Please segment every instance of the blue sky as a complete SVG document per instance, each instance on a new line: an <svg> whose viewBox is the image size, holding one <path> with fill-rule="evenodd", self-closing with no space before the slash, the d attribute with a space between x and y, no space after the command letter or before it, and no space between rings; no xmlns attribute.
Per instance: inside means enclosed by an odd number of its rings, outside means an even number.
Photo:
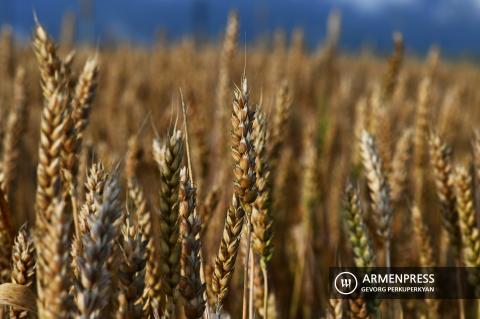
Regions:
<svg viewBox="0 0 480 319"><path fill-rule="evenodd" d="M480 0L227 0L93 0L93 14L89 23L85 18L78 20L79 38L85 38L88 34L96 42L101 42L111 38L121 38L147 44L151 42L158 30L164 30L171 40L191 35L195 30L199 30L210 39L218 39L223 29L228 11L232 8L237 8L240 12L242 36L248 41L280 28L289 32L296 27L303 28L308 43L312 48L323 39L325 32L325 23L328 12L334 8L341 9L343 23L341 43L342 47L348 50L357 50L366 44L382 51L389 51L391 44L391 33L400 30L404 35L407 48L416 53L424 53L433 44L439 45L444 53L453 55L468 54L480 55ZM7 23L12 24L18 35L28 39L33 26L32 14L34 10L50 32L57 36L63 15L68 10L80 16L79 0L0 0L0 24Z"/></svg>

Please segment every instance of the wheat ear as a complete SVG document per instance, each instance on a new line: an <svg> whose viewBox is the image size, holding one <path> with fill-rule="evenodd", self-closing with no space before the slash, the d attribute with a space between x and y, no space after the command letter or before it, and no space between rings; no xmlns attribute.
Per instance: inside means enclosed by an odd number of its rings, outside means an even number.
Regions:
<svg viewBox="0 0 480 319"><path fill-rule="evenodd" d="M272 243L273 231L273 220L271 214L271 203L270 199L271 193L271 180L267 147L268 138L267 134L268 130L264 113L257 110L255 118L253 134L256 157L256 186L258 195L253 205L252 214L252 251L259 256L260 260L255 262L259 264L262 274L260 277L255 271L256 276L254 278L261 278L261 285L257 279L258 287L263 291L257 292L260 289L255 289L255 298L257 301L259 297L263 297L261 309L258 306L258 301L256 306L263 318L268 315L268 277L267 264L271 259L273 251Z"/></svg>
<svg viewBox="0 0 480 319"><path fill-rule="evenodd" d="M219 249L215 259L214 268L211 281L211 289L215 297L216 314L219 316L225 299L229 292L229 286L233 273L240 242L242 229L244 222L244 211L240 204L240 202L236 195L233 195L229 209L228 207L223 233Z"/></svg>
<svg viewBox="0 0 480 319"><path fill-rule="evenodd" d="M249 94L247 80L244 76L241 84L241 88L236 87L234 92L233 109L231 120L232 122L231 136L232 142L232 154L234 161L234 167L233 171L234 179L234 190L241 202L244 208L255 201L257 194L255 184L256 179L255 168L255 157L254 144L252 136L253 126L255 111L249 103Z"/></svg>
<svg viewBox="0 0 480 319"><path fill-rule="evenodd" d="M421 212L418 207L414 205L412 209L412 221L417 247L419 247L419 254L420 266L428 269L429 268L436 266L435 260L428 227L423 219ZM428 310L429 318L437 318L438 316L439 301L435 299L425 299L425 301L428 306Z"/></svg>
<svg viewBox="0 0 480 319"><path fill-rule="evenodd" d="M146 242L142 241L142 236L138 229L138 227L134 226L132 215L129 215L122 227L122 233L120 237L120 262L118 272L118 282L121 291L118 298L118 302L119 306L116 317L117 319L140 318L142 311L142 306L137 302L142 296L145 284L144 278L145 274L146 256L145 252L146 248Z"/></svg>
<svg viewBox="0 0 480 319"><path fill-rule="evenodd" d="M26 105L25 80L25 72L23 68L19 67L16 74L14 85L14 89L13 108L8 117L6 125L6 130L3 142L3 151L2 166L0 182L2 188L8 199L12 201L14 186L13 188L16 175L17 164L20 154L20 144L24 133L26 129L26 123L28 119L28 111Z"/></svg>
<svg viewBox="0 0 480 319"><path fill-rule="evenodd" d="M242 78L241 88L236 87L234 93L233 107L231 120L232 122L231 137L232 141L231 152L234 160L233 177L233 185L234 191L238 197L245 212L247 217L247 254L244 271L244 292L243 313L242 318L246 319L248 303L247 299L248 293L248 283L250 262L252 223L251 225L252 204L255 200L257 196L255 166L255 154L252 134L255 111L249 103L249 92L246 76ZM253 308L251 302L249 312L251 313Z"/></svg>
<svg viewBox="0 0 480 319"><path fill-rule="evenodd" d="M425 169L427 158L426 147L428 136L428 117L430 112L431 92L431 82L429 78L424 78L420 84L418 95L418 104L415 115L414 134L414 146L413 159L415 184L414 185L414 199L418 206L422 209L425 178Z"/></svg>
<svg viewBox="0 0 480 319"><path fill-rule="evenodd" d="M201 221L195 210L196 204L196 190L187 176L187 170L184 166L180 173L180 195L179 193L181 223L182 245L181 263L182 265L182 275L179 285L180 290L185 300L184 310L186 317L190 319L201 318L205 310L206 304L206 300L204 299L205 285L202 281L201 276L201 261L200 257L201 245L200 237L201 225Z"/></svg>
<svg viewBox="0 0 480 319"><path fill-rule="evenodd" d="M236 48L239 24L237 12L233 11L229 15L220 59L218 81L216 91L216 122L217 127L215 131L216 136L214 137L219 143L222 156L227 149L228 140L224 139L229 127L226 126L227 118L228 93L231 80L232 64Z"/></svg>
<svg viewBox="0 0 480 319"><path fill-rule="evenodd" d="M176 130L162 145L158 139L154 140L153 149L154 157L160 172L159 213L158 217L160 226L159 246L160 266L162 282L161 288L165 298L163 305L165 314L170 311L175 301L175 290L179 281L180 273L180 248L179 219L178 200L180 176L180 167L182 163L184 150L183 137L181 131Z"/></svg>
<svg viewBox="0 0 480 319"><path fill-rule="evenodd" d="M276 93L275 102L275 106L272 120L272 124L269 128L270 142L268 146L267 144L269 154L268 156L271 160L271 169L274 175L275 173L275 169L280 159L280 155L286 138L286 134L288 131L288 124L290 116L290 112L292 101L292 94L287 80L283 80Z"/></svg>
<svg viewBox="0 0 480 319"><path fill-rule="evenodd" d="M134 212L131 214L137 218L140 231L142 237L142 241L146 242L146 252L145 281L145 285L142 297L143 305L143 316L149 318L156 305L160 305L162 293L161 290L160 264L158 261L158 249L156 249L153 238L153 217L149 209L146 197L143 189L136 179L130 179L128 182L128 196L132 203Z"/></svg>
<svg viewBox="0 0 480 319"><path fill-rule="evenodd" d="M69 316L71 307L68 294L70 286L69 273L69 238L71 221L66 212L64 203L54 199L48 208L48 213L37 215L37 227L35 233L35 239L37 255L37 291L38 297L37 302L38 314L39 318L66 318Z"/></svg>
<svg viewBox="0 0 480 319"><path fill-rule="evenodd" d="M397 203L404 197L405 189L407 185L408 173L408 164L411 156L412 136L412 131L408 129L403 132L403 133L397 143L395 151L392 162L391 171L389 175L389 180L391 187L391 197L393 203Z"/></svg>
<svg viewBox="0 0 480 319"><path fill-rule="evenodd" d="M377 232L383 241L385 249L385 266L390 268L391 225L393 213L390 202L390 189L383 170L383 164L381 159L378 154L373 137L365 131L362 133L361 148L361 154L369 189L370 196L372 200L372 208L377 228Z"/></svg>
<svg viewBox="0 0 480 319"><path fill-rule="evenodd" d="M252 223L253 229L252 238L253 244L252 248L255 253L262 257L262 263L266 263L270 260L272 253L272 237L273 233L272 228L273 223L271 214L270 191L270 173L268 156L267 151L267 129L265 116L263 112L258 112L255 117L254 130L253 134L254 138L254 143L256 154L256 187L258 191L258 195L254 203L252 213Z"/></svg>
<svg viewBox="0 0 480 319"><path fill-rule="evenodd" d="M35 281L36 267L35 248L33 240L28 231L26 225L23 225L18 232L14 242L12 256L12 268L11 281L12 283L22 285L33 288L33 286ZM21 318L28 318L29 314L28 311L17 309L13 307L10 310L10 318L20 319Z"/></svg>
<svg viewBox="0 0 480 319"><path fill-rule="evenodd" d="M0 283L8 282L11 277L10 266L12 250L11 249L13 241L13 234L11 222L11 211L4 193L0 188Z"/></svg>
<svg viewBox="0 0 480 319"><path fill-rule="evenodd" d="M103 318L102 311L107 305L113 292L110 285L111 281L111 274L108 268L108 263L113 253L113 245L117 235L118 229L115 225L121 216L120 199L119 201L120 192L117 177L113 176L106 182L103 194L102 203L97 205L99 205L97 213L89 216L88 220L89 232L83 235L82 240L82 249L81 253L77 258L77 267L79 271L79 279L76 283L76 294L75 299L78 311L75 318Z"/></svg>
<svg viewBox="0 0 480 319"><path fill-rule="evenodd" d="M66 95L56 90L52 95L46 106L44 106L42 113L39 152L39 162L37 168L37 187L35 205L37 215L47 214L49 212L47 209L59 192L61 179L60 173L61 157L61 148L64 137L64 126L63 115L67 105L67 99ZM47 222L49 218L48 214L46 217Z"/></svg>
<svg viewBox="0 0 480 319"><path fill-rule="evenodd" d="M40 69L42 92L46 102L50 101L55 92L60 88L66 85L66 78L65 69L60 59L57 55L57 49L52 39L48 35L44 28L36 21L33 44L34 50Z"/></svg>
<svg viewBox="0 0 480 319"><path fill-rule="evenodd" d="M78 267L77 258L81 255L83 247L82 240L83 236L90 232L90 224L89 220L92 215L97 215L99 206L103 201L103 192L108 176L107 172L106 172L102 163L98 162L92 164L89 170L84 187L85 189L85 199L78 215L78 233L75 232L72 243L72 269L76 278L78 279L79 272Z"/></svg>
<svg viewBox="0 0 480 319"><path fill-rule="evenodd" d="M395 89L398 80L398 76L400 72L403 60L404 50L403 37L401 33L397 32L393 34L394 46L394 51L389 60L388 67L383 84L383 96L386 100L390 99Z"/></svg>
<svg viewBox="0 0 480 319"><path fill-rule="evenodd" d="M142 152L139 141L138 136L134 135L134 136L130 137L128 141L128 145L127 152L125 158L125 173L127 180L131 180L131 179L135 178L139 163Z"/></svg>
<svg viewBox="0 0 480 319"><path fill-rule="evenodd" d="M444 226L448 234L449 241L457 258L461 255L461 237L458 220L458 214L456 206L456 201L451 159L451 148L441 140L439 136L432 134L429 140L431 165L433 169L437 195L441 208L443 226Z"/></svg>
<svg viewBox="0 0 480 319"><path fill-rule="evenodd" d="M329 311L327 315L327 319L343 319L344 317L344 300L342 299L329 299Z"/></svg>
<svg viewBox="0 0 480 319"><path fill-rule="evenodd" d="M2 49L0 55L0 77L7 79L11 79L13 75L15 58L14 53L14 37L12 28L8 25L3 25L1 29L0 49Z"/></svg>
<svg viewBox="0 0 480 319"><path fill-rule="evenodd" d="M105 184L109 177L102 163L98 162L93 164L90 168L85 185L86 192L85 193L85 200L83 205L79 213L79 222L80 236L86 234L90 231L89 226L89 219L91 215L96 215L98 211L99 204L102 204L104 190Z"/></svg>
<svg viewBox="0 0 480 319"><path fill-rule="evenodd" d="M476 220L476 214L474 208L472 190L472 180L470 175L466 168L462 167L459 167L456 172L455 184L457 209L459 216L459 223L462 241L463 259L466 266L472 268L469 279L476 290L476 297L480 296L480 274L478 270L480 266L480 235Z"/></svg>
<svg viewBox="0 0 480 319"><path fill-rule="evenodd" d="M93 101L96 89L96 82L98 71L98 65L95 58L87 61L79 78L71 101L69 114L65 118L65 127L66 135L63 143L62 162L62 168L68 171L67 182L71 184L71 189L76 190L76 179L79 167L79 155L82 145L84 131L88 123L88 118Z"/></svg>
<svg viewBox="0 0 480 319"><path fill-rule="evenodd" d="M202 228L201 233L202 237L206 232L210 223L211 219L213 216L220 202L221 192L220 185L216 185L210 189L210 190L207 194L203 202L198 204L198 213L201 219L202 223Z"/></svg>
<svg viewBox="0 0 480 319"><path fill-rule="evenodd" d="M345 194L345 202L344 206L345 214L345 220L347 228L347 235L350 241L354 256L355 267L370 268L375 266L375 255L372 243L364 218L365 218L357 191L353 185L349 183L346 188Z"/></svg>

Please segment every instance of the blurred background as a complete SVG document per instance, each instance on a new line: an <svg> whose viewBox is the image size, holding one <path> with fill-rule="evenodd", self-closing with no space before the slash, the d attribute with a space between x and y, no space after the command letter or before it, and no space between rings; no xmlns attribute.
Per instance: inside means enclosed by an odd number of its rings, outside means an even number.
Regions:
<svg viewBox="0 0 480 319"><path fill-rule="evenodd" d="M340 44L342 49L355 52L368 47L378 53L390 52L392 46L391 35L395 30L403 33L408 53L424 55L432 44L440 47L445 57L476 56L480 53L480 0L273 0L104 0L100 1L90 0L0 0L0 24L11 24L18 39L29 39L34 25L33 12L37 14L40 20L55 37L61 37L62 24L75 24L75 41L105 45L127 40L136 44L151 45L158 36L175 41L185 37L194 37L200 44L208 40L217 41L223 32L229 9L237 8L241 22L240 36L249 43L267 36L280 29L289 34L296 28L302 29L309 48L315 48L325 36L326 18L332 9L338 9L342 16L342 33Z"/></svg>

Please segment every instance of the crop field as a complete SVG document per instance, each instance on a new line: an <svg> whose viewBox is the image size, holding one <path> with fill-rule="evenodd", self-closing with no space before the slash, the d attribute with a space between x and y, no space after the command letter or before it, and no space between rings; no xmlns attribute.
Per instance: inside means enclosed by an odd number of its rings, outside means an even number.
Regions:
<svg viewBox="0 0 480 319"><path fill-rule="evenodd" d="M124 43L93 47L62 39L56 41L38 20L28 43L16 41L13 30L5 26L0 33L0 295L0 318L240 318L244 319L391 318L480 318L478 300L398 299L372 300L361 295L343 299L332 298L329 280L330 267L471 267L468 282L480 295L480 89L480 67L468 61L444 59L434 46L425 58L406 55L408 44L399 32L392 35L393 50L384 58L367 51L349 55L338 48L340 21L335 13L329 17L327 39L315 49L306 49L301 29L288 36L280 31L246 46L238 33L241 18L232 11L220 43L199 44L189 39L171 43L160 37L150 48Z"/></svg>

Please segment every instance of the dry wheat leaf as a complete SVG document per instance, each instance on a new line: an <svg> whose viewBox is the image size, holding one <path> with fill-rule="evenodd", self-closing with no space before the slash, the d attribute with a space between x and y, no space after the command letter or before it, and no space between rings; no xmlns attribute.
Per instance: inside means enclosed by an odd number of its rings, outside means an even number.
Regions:
<svg viewBox="0 0 480 319"><path fill-rule="evenodd" d="M36 300L35 296L29 287L21 285L10 283L5 283L0 285L0 305L12 306L13 307L18 308L32 312L36 312Z"/></svg>

